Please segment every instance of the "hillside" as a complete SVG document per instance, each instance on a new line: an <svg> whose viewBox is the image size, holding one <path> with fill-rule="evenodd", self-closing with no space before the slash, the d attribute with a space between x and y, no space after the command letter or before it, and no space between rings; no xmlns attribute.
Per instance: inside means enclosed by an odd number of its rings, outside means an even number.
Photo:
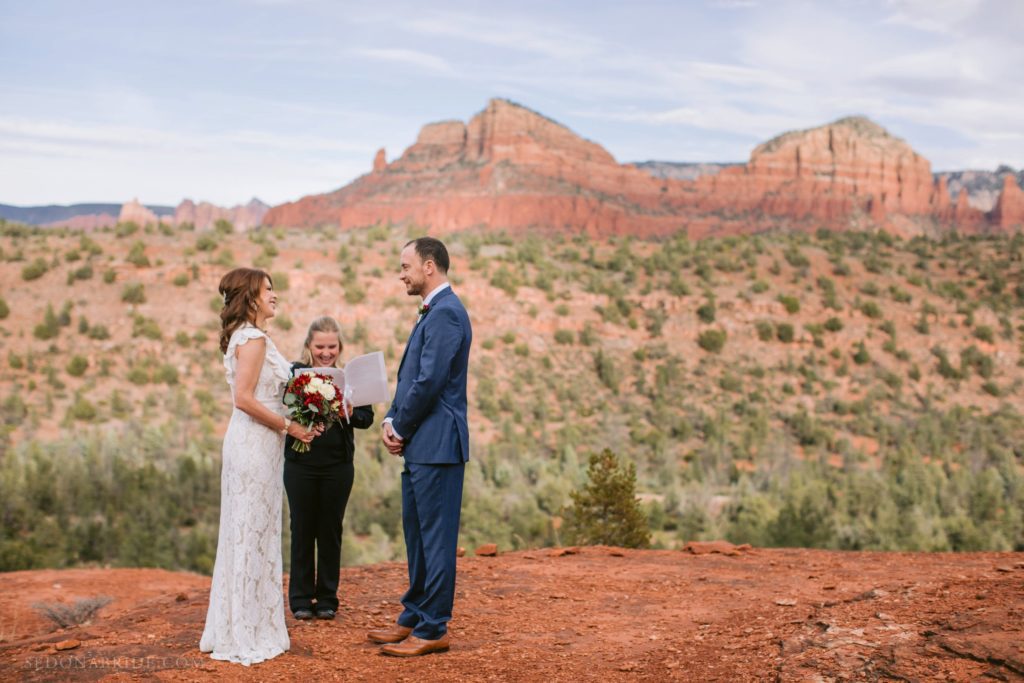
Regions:
<svg viewBox="0 0 1024 683"><path fill-rule="evenodd" d="M779 229L881 229L904 236L941 234L955 229L964 232L1011 232L1024 224L1024 195L1011 174L989 213L971 206L965 192L952 204L945 178L934 179L928 160L877 124L863 117L848 117L814 128L783 133L754 148L748 162L682 178L662 167L619 164L603 147L525 106L496 98L467 122L445 121L424 125L415 144L389 164L384 149L377 152L371 172L337 190L273 207L263 219L268 226L362 228L380 223L425 226L442 234L485 226L517 233L645 237L675 235L683 229L690 238L755 233Z"/></svg>
<svg viewBox="0 0 1024 683"><path fill-rule="evenodd" d="M1021 554L970 553L966 554L843 553L801 550L731 550L732 555L590 547L577 551L533 551L460 559L451 652L402 661L379 655L364 633L394 617L405 578L405 566L397 563L342 569L339 619L331 622L297 622L288 617L291 651L252 668L210 660L197 650L207 607L210 579L196 575L137 569L43 571L6 573L0 592L0 678L29 681L155 679L169 681L208 679L253 680L605 681L902 680L1020 680L1024 675L1024 563ZM81 598L113 597L89 624L57 630L31 604L70 606Z"/></svg>
<svg viewBox="0 0 1024 683"><path fill-rule="evenodd" d="M606 447L637 467L638 485L657 545L672 548L694 538L845 549L1024 550L1024 417L1021 413L1024 237L905 239L870 233L775 234L694 241L576 240L468 232L450 237L454 286L466 301L476 329L470 383L473 464L468 469L462 545L487 542L520 549L563 543L569 493L584 482L588 457ZM271 332L284 354L297 357L307 321L324 312L338 316L346 332L346 356L381 348L393 375L416 309L396 278L397 253L409 234L402 229L223 232L125 224L114 230L84 233L3 226L0 248L0 493L6 520L0 541L0 570L112 563L210 571L216 536L220 439L230 409L217 342L218 279L231 265L256 263L273 273L283 304ZM371 431L357 438L357 482L347 519L346 563L370 563L402 557L397 470Z"/></svg>

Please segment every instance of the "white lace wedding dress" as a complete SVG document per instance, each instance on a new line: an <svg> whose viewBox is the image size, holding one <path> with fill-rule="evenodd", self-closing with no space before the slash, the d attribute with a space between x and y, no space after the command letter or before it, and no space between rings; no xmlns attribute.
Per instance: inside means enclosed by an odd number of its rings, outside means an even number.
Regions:
<svg viewBox="0 0 1024 683"><path fill-rule="evenodd" d="M211 658L251 665L272 658L289 649L290 643L285 623L282 576L281 534L284 437L235 408L223 440L220 527L207 619L200 643L200 651L211 653ZM252 325L246 325L232 333L224 361L228 384L235 390L236 348L252 339L265 338L266 352L255 391L256 399L278 414L283 414L282 393L290 375L290 365L264 333Z"/></svg>

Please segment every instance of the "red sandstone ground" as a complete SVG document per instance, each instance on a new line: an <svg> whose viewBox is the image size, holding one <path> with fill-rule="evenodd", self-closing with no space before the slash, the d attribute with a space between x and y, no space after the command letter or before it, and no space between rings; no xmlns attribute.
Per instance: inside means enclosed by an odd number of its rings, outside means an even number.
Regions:
<svg viewBox="0 0 1024 683"><path fill-rule="evenodd" d="M4 574L0 590L0 680L131 680L572 681L649 681L1024 680L1024 553L923 554L907 553L844 553L809 550L751 550L732 555L587 547L573 554L539 550L461 559L452 651L413 660L388 659L363 637L367 627L385 623L395 615L406 568L398 563L346 568L342 575L342 606L337 622L289 623L291 652L251 668L209 660L196 650L207 607L209 579L199 575L142 569L86 569L29 571ZM114 598L91 624L59 631L33 609L32 604L98 596ZM58 651L57 643L80 640L76 648Z"/></svg>

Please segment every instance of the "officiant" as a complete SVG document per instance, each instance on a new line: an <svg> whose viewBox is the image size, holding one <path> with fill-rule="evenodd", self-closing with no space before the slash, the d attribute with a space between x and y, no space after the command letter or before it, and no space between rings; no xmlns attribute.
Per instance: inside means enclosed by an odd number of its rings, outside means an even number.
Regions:
<svg viewBox="0 0 1024 683"><path fill-rule="evenodd" d="M309 451L301 453L292 449L292 437L287 437L285 447L284 482L290 510L291 552L289 591L289 605L295 619L333 619L337 612L343 521L354 478L354 429L366 429L373 424L374 414L371 406L353 408L345 406L346 418L333 424L311 442ZM292 374L311 367L341 367L342 337L340 324L329 315L314 319L308 330L300 360L292 365Z"/></svg>

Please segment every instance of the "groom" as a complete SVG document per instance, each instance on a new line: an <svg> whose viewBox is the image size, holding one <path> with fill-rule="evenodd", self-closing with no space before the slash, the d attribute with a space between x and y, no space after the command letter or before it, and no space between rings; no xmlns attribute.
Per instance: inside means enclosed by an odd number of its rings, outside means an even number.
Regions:
<svg viewBox="0 0 1024 683"><path fill-rule="evenodd" d="M448 284L449 255L443 243L435 238L423 237L407 243L401 253L401 278L410 296L422 296L419 318L410 336L399 368L395 397L383 424L382 440L391 454L404 457L405 465L401 476L404 533L407 551L409 587L402 599L404 609L393 626L367 633L369 640L385 645L380 650L387 655L411 657L450 649L446 623L451 619L455 591L456 557L465 461L469 458L467 407L467 373L472 331L466 310Z"/></svg>

